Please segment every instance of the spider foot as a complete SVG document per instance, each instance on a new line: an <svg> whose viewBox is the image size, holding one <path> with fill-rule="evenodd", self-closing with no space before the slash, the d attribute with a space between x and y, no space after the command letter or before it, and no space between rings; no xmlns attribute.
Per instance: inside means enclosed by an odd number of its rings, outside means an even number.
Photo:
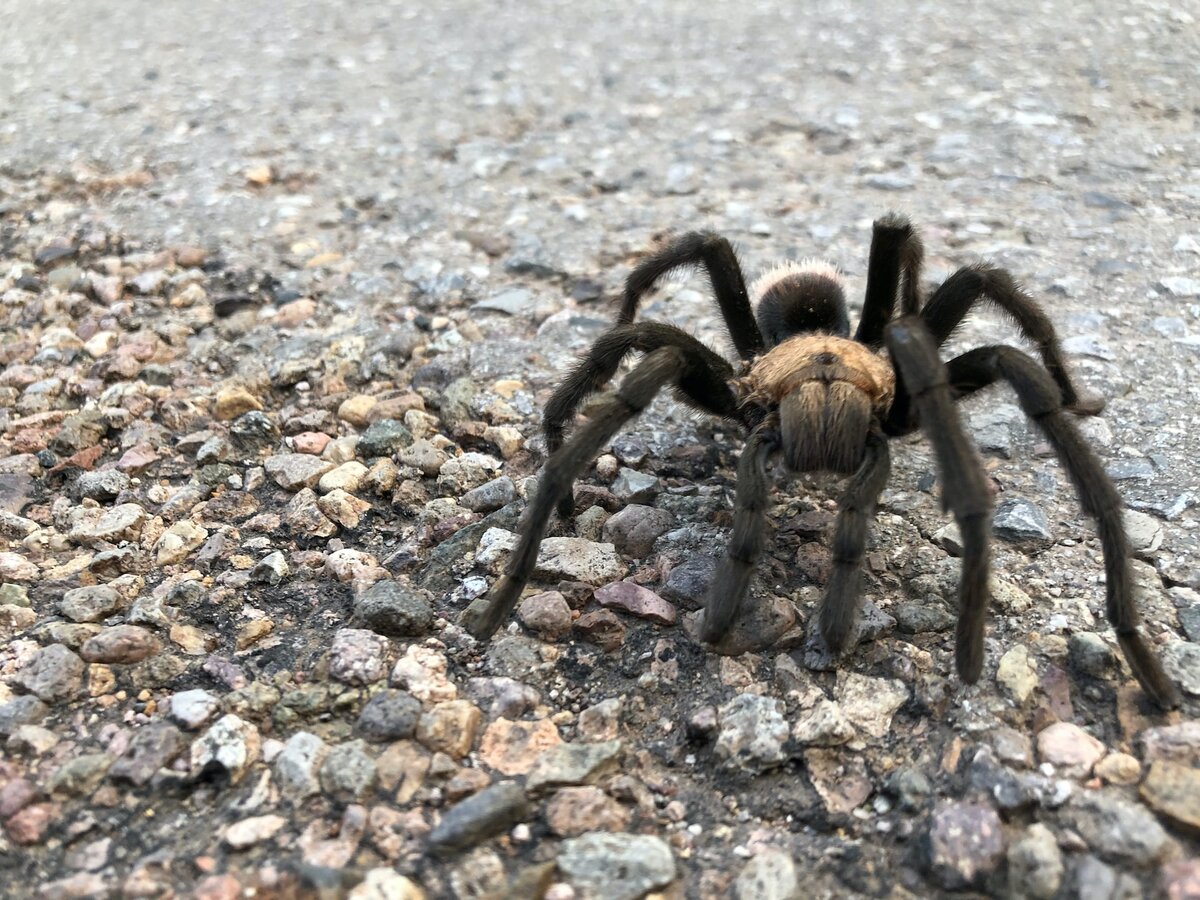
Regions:
<svg viewBox="0 0 1200 900"><path fill-rule="evenodd" d="M1162 711L1177 708L1181 700L1177 689L1165 672L1159 659L1144 641L1139 632L1135 631L1127 634L1117 633L1118 642L1138 682L1149 697Z"/></svg>
<svg viewBox="0 0 1200 900"><path fill-rule="evenodd" d="M715 653L727 656L737 656L749 652L758 652L773 646L795 625L797 617L795 607L783 597L765 596L760 598L748 597L739 613L727 631L715 636L705 636L703 612L685 619L685 628L699 642L707 643Z"/></svg>

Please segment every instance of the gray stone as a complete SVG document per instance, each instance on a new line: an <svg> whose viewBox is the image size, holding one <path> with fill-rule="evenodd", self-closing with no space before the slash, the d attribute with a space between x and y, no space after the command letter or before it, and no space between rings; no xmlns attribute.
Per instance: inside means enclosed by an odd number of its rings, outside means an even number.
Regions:
<svg viewBox="0 0 1200 900"><path fill-rule="evenodd" d="M25 725L34 725L40 723L48 713L49 707L36 697L28 695L14 697L0 706L0 737L6 738L18 728Z"/></svg>
<svg viewBox="0 0 1200 900"><path fill-rule="evenodd" d="M1200 643L1200 602L1178 610L1178 617L1186 638L1193 643Z"/></svg>
<svg viewBox="0 0 1200 900"><path fill-rule="evenodd" d="M563 595L555 590L534 595L522 600L518 608L518 617L525 626L547 640L557 640L570 632L573 624L572 612Z"/></svg>
<svg viewBox="0 0 1200 900"><path fill-rule="evenodd" d="M111 779L139 786L148 784L159 771L167 767L184 749L187 743L181 731L175 726L165 722L152 722L134 733L128 748L113 765L108 774Z"/></svg>
<svg viewBox="0 0 1200 900"><path fill-rule="evenodd" d="M1079 833L1089 847L1103 858L1127 865L1146 866L1157 860L1167 846L1169 838L1152 813L1143 806L1126 801L1114 787L1076 795L1060 814L1062 821Z"/></svg>
<svg viewBox="0 0 1200 900"><path fill-rule="evenodd" d="M1036 900L1052 900L1058 892L1064 873L1063 855L1052 832L1042 823L1034 823L1027 828L1023 837L1008 850L1008 866L1009 888L1014 896L1032 898Z"/></svg>
<svg viewBox="0 0 1200 900"><path fill-rule="evenodd" d="M330 749L320 769L320 783L325 792L337 799L345 801L354 801L363 798L374 784L376 777L376 764L366 751L366 746L363 740L353 740Z"/></svg>
<svg viewBox="0 0 1200 900"><path fill-rule="evenodd" d="M928 836L928 860L931 876L940 886L949 890L958 890L972 885L997 868L1005 854L1003 826L995 809L983 803L965 802L948 802L939 806L931 817Z"/></svg>
<svg viewBox="0 0 1200 900"><path fill-rule="evenodd" d="M783 715L784 708L782 702L770 697L743 692L719 708L719 731L715 747L716 755L733 766L752 772L763 772L781 765L786 761L784 746L789 736L788 724Z"/></svg>
<svg viewBox="0 0 1200 900"><path fill-rule="evenodd" d="M1071 900L1142 900L1143 893L1137 880L1129 874L1120 873L1094 856L1084 854L1078 860L1071 874L1065 896Z"/></svg>
<svg viewBox="0 0 1200 900"><path fill-rule="evenodd" d="M1123 511L1125 529L1134 553L1152 553L1158 550L1163 540L1163 529L1161 523L1153 517L1144 513L1127 509Z"/></svg>
<svg viewBox="0 0 1200 900"><path fill-rule="evenodd" d="M710 645L716 653L735 657L748 652L759 652L773 646L796 626L797 614L794 604L784 597L753 593L745 598L742 605L727 631ZM704 612L699 611L686 615L685 628L693 639L699 641Z"/></svg>
<svg viewBox="0 0 1200 900"><path fill-rule="evenodd" d="M256 727L233 714L225 714L191 744L191 770L194 777L213 770L226 772L233 783L239 782L249 768L259 757L261 749L261 738Z"/></svg>
<svg viewBox="0 0 1200 900"><path fill-rule="evenodd" d="M670 529L675 518L670 512L645 505L631 503L605 521L601 534L604 540L612 543L621 553L638 558L648 556L652 551L655 541Z"/></svg>
<svg viewBox="0 0 1200 900"><path fill-rule="evenodd" d="M421 713L421 703L408 692L396 690L387 690L376 694L363 706L356 723L356 729L366 740L374 742L385 742L414 736Z"/></svg>
<svg viewBox="0 0 1200 900"><path fill-rule="evenodd" d="M53 644L39 650L32 659L17 675L17 683L46 703L55 703L75 699L82 691L82 681L86 666L82 659L62 644Z"/></svg>
<svg viewBox="0 0 1200 900"><path fill-rule="evenodd" d="M543 540L538 552L534 573L539 577L583 582L595 585L603 584L621 577L625 572L625 566L618 556L612 544L598 543L571 537L551 537ZM500 529L491 529L480 538L475 562L498 572L507 561L518 540L517 535Z"/></svg>
<svg viewBox="0 0 1200 900"><path fill-rule="evenodd" d="M953 627L957 618L945 607L938 605L930 605L908 602L894 604L892 611L896 619L898 630L903 633L916 634L947 631Z"/></svg>
<svg viewBox="0 0 1200 900"><path fill-rule="evenodd" d="M292 734L274 761L275 780L284 796L291 799L301 799L320 792L319 770L328 752L327 744L316 735L303 731Z"/></svg>
<svg viewBox="0 0 1200 900"><path fill-rule="evenodd" d="M250 581L257 583L265 583L273 586L278 584L289 575L290 569L284 555L281 551L274 551L258 562L250 572Z"/></svg>
<svg viewBox="0 0 1200 900"><path fill-rule="evenodd" d="M167 706L168 714L171 720L190 730L198 729L211 719L220 709L220 700L202 688L174 693L169 699Z"/></svg>
<svg viewBox="0 0 1200 900"><path fill-rule="evenodd" d="M1200 768L1200 720L1186 720L1178 724L1149 728L1141 732L1139 736L1144 761L1167 760Z"/></svg>
<svg viewBox="0 0 1200 900"><path fill-rule="evenodd" d="M259 410L251 410L236 418L230 425L230 436L234 444L243 452L255 453L270 446L278 440L280 433L278 428L267 413Z"/></svg>
<svg viewBox="0 0 1200 900"><path fill-rule="evenodd" d="M113 764L115 758L109 753L89 753L73 757L56 770L46 783L46 792L54 797L82 797L92 792Z"/></svg>
<svg viewBox="0 0 1200 900"><path fill-rule="evenodd" d="M399 637L418 637L424 635L432 628L434 617L427 593L398 582L385 580L377 582L370 587L356 600L354 610L356 618L371 630L384 635Z"/></svg>
<svg viewBox="0 0 1200 900"><path fill-rule="evenodd" d="M1116 660L1114 652L1099 634L1091 632L1080 632L1071 635L1068 644L1068 662L1077 671L1096 678L1106 678L1113 670Z"/></svg>
<svg viewBox="0 0 1200 900"><path fill-rule="evenodd" d="M496 476L503 466L502 461L486 454L475 452L468 452L458 456L449 458L439 467L437 482L441 489L459 494L463 494L473 488L483 485Z"/></svg>
<svg viewBox="0 0 1200 900"><path fill-rule="evenodd" d="M267 475L280 487L290 492L296 492L304 488L314 488L322 475L334 468L334 463L309 454L299 453L284 453L268 457L263 464Z"/></svg>
<svg viewBox="0 0 1200 900"><path fill-rule="evenodd" d="M889 794L895 797L901 808L914 813L924 808L933 792L934 788L929 778L919 769L911 767L904 767L893 772L888 778L886 787Z"/></svg>
<svg viewBox="0 0 1200 900"><path fill-rule="evenodd" d="M891 632L896 626L896 619L882 610L869 597L863 597L861 603L858 618L848 644L848 650L865 641L871 641ZM806 668L816 671L830 671L838 668L840 656L832 653L826 644L820 630L814 623L807 630L804 641L802 662Z"/></svg>
<svg viewBox="0 0 1200 900"><path fill-rule="evenodd" d="M1180 276L1172 276L1159 279L1158 285L1174 297L1193 297L1200 296L1200 279Z"/></svg>
<svg viewBox="0 0 1200 900"><path fill-rule="evenodd" d="M611 486L612 493L623 502L644 504L652 500L659 490L659 479L655 476L640 472L631 468L621 467L616 478Z"/></svg>
<svg viewBox="0 0 1200 900"><path fill-rule="evenodd" d="M566 786L588 784L616 767L622 744L619 739L596 743L564 743L551 747L538 756L526 776L525 789L531 794Z"/></svg>
<svg viewBox="0 0 1200 900"><path fill-rule="evenodd" d="M519 634L501 634L493 639L487 648L485 656L485 667L489 673L496 676L520 679L528 677L529 673L543 666L540 650L540 642Z"/></svg>
<svg viewBox="0 0 1200 900"><path fill-rule="evenodd" d="M1110 346L1103 341L1098 334L1082 334L1069 336L1062 341L1063 348L1068 354L1089 357L1109 361L1116 359L1116 355Z"/></svg>
<svg viewBox="0 0 1200 900"><path fill-rule="evenodd" d="M1032 540L1047 541L1051 539L1047 518L1042 510L1031 502L1021 499L1007 499L998 504L993 521L993 533L1002 539L1016 542Z"/></svg>
<svg viewBox="0 0 1200 900"><path fill-rule="evenodd" d="M516 526L521 510L521 504L514 502L486 516L480 521L461 529L454 535L441 543L430 553L428 562L415 576L414 581L422 587L435 592L448 592L456 585L455 566L461 563L465 556L476 548L482 536L491 528L510 529Z"/></svg>
<svg viewBox="0 0 1200 900"><path fill-rule="evenodd" d="M477 512L490 512L511 503L516 497L516 489L512 479L507 476L501 476L467 492L459 501L459 505Z"/></svg>
<svg viewBox="0 0 1200 900"><path fill-rule="evenodd" d="M530 806L522 787L513 781L502 781L469 797L447 810L429 836L428 846L433 853L443 854L473 846L507 829L530 816Z"/></svg>
<svg viewBox="0 0 1200 900"><path fill-rule="evenodd" d="M524 288L509 288L476 302L473 306L474 309L499 312L512 316L531 314L537 307L538 300L532 292Z"/></svg>
<svg viewBox="0 0 1200 900"><path fill-rule="evenodd" d="M594 832L564 841L557 859L558 868L574 886L582 890L585 896L613 900L637 900L652 891L670 884L676 877L675 861L668 845L657 836Z"/></svg>
<svg viewBox="0 0 1200 900"><path fill-rule="evenodd" d="M65 419L51 444L51 449L59 453L70 454L100 444L108 432L109 426L105 416L98 410L92 409L79 412Z"/></svg>
<svg viewBox="0 0 1200 900"><path fill-rule="evenodd" d="M912 178L894 173L878 173L865 176L864 185L878 190L889 191L902 191L913 190L915 183Z"/></svg>
<svg viewBox="0 0 1200 900"><path fill-rule="evenodd" d="M106 469L81 473L76 483L82 497L103 501L108 501L115 498L130 486L131 480L127 474L116 469Z"/></svg>
<svg viewBox="0 0 1200 900"><path fill-rule="evenodd" d="M118 610L121 605L121 599L116 590L105 585L93 585L74 589L66 592L59 604L59 612L72 621L79 623L100 621Z"/></svg>
<svg viewBox="0 0 1200 900"><path fill-rule="evenodd" d="M780 850L768 847L761 850L744 866L734 885L734 892L737 900L793 900L800 896L800 888L795 865L790 854Z"/></svg>
<svg viewBox="0 0 1200 900"><path fill-rule="evenodd" d="M942 547L949 555L957 557L961 555L963 550L961 532L956 522L950 522L938 529L932 536L933 542Z"/></svg>
<svg viewBox="0 0 1200 900"><path fill-rule="evenodd" d="M1147 459L1138 457L1114 460L1106 464L1105 469L1110 478L1115 481L1138 481L1152 479L1155 474L1154 465Z"/></svg>
<svg viewBox="0 0 1200 900"><path fill-rule="evenodd" d="M642 440L634 435L625 434L614 438L611 444L612 453L621 464L632 467L638 466L645 460L649 453L648 447Z"/></svg>
<svg viewBox="0 0 1200 900"><path fill-rule="evenodd" d="M388 672L387 658L390 648L388 639L372 630L349 628L342 628L335 632L330 649L328 670L331 677L346 684L361 686L372 684L384 679Z"/></svg>
<svg viewBox="0 0 1200 900"><path fill-rule="evenodd" d="M203 443L196 453L197 464L203 466L215 464L228 459L232 452L232 447L229 441L222 437L214 436Z"/></svg>
<svg viewBox="0 0 1200 900"><path fill-rule="evenodd" d="M357 454L366 459L391 456L399 450L413 444L413 435L402 423L392 419L384 419L371 424L359 438L356 448Z"/></svg>
<svg viewBox="0 0 1200 900"><path fill-rule="evenodd" d="M850 671L838 672L836 695L842 710L851 723L863 733L881 739L889 732L893 715L909 698L909 690L900 680L869 677Z"/></svg>
<svg viewBox="0 0 1200 900"><path fill-rule="evenodd" d="M450 458L448 453L433 444L430 440L423 438L418 438L411 445L403 448L397 454L397 459L401 464L419 469L425 476L433 476L438 474L442 467Z"/></svg>
<svg viewBox="0 0 1200 900"><path fill-rule="evenodd" d="M68 536L71 540L85 544L106 543L111 544L136 537L147 516L146 511L137 503L125 503L103 511L97 516L88 515L93 510L77 510L85 514L74 521Z"/></svg>
<svg viewBox="0 0 1200 900"><path fill-rule="evenodd" d="M1174 641L1161 650L1163 666L1168 676L1178 683L1184 692L1192 696L1200 696L1200 644L1181 641Z"/></svg>
<svg viewBox="0 0 1200 900"><path fill-rule="evenodd" d="M709 585L716 572L718 561L714 556L694 555L686 558L672 568L660 593L663 598L690 609L696 609L702 606Z"/></svg>

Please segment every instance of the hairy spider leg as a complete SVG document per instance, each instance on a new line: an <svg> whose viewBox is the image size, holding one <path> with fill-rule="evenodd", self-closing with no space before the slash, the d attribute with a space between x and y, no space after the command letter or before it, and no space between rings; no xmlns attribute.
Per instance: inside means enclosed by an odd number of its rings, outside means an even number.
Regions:
<svg viewBox="0 0 1200 900"><path fill-rule="evenodd" d="M960 530L963 549L959 593L959 616L956 633L956 670L966 683L975 683L982 673L986 614L989 597L989 533L992 509L982 464L961 423L946 369L938 357L935 342L922 320L914 316L902 316L885 329L885 343L897 369L897 395L899 397L901 376L907 396L916 409L916 418L935 451L941 476L943 505L953 513Z"/></svg>
<svg viewBox="0 0 1200 900"><path fill-rule="evenodd" d="M968 395L1002 379L1012 387L1026 415L1035 421L1053 447L1073 483L1084 511L1095 520L1103 549L1106 574L1106 614L1131 669L1147 695L1162 709L1172 709L1180 703L1178 693L1158 660L1139 632L1139 616L1135 603L1129 566L1130 549L1122 518L1123 502L1102 466L1072 421L1064 415L1060 391L1048 373L1032 357L1012 347L997 345L973 349L947 363L950 383L960 395Z"/></svg>
<svg viewBox="0 0 1200 900"><path fill-rule="evenodd" d="M734 251L728 240L712 232L696 231L678 236L639 263L627 278L624 296L617 322L623 325L633 322L641 298L652 289L659 280L670 272L681 267L703 265L707 272L731 338L740 357L747 362L763 350L764 344L753 315L743 274Z"/></svg>
<svg viewBox="0 0 1200 900"><path fill-rule="evenodd" d="M730 542L724 559L707 591L700 633L702 641L715 642L727 633L739 609L764 547L769 486L766 465L771 455L780 448L780 435L771 422L756 429L747 440L738 464L734 522Z"/></svg>
<svg viewBox="0 0 1200 900"><path fill-rule="evenodd" d="M1050 319L1035 301L1023 290L1006 270L991 265L979 264L959 269L934 291L921 314L939 346L945 342L979 301L987 300L1007 314L1016 324L1022 336L1035 345L1046 369L1058 386L1065 409L1080 415L1095 415L1102 411L1105 404L1103 398L1096 396L1081 397L1068 372L1062 348Z"/></svg>
<svg viewBox="0 0 1200 900"><path fill-rule="evenodd" d="M664 386L678 382L689 368L689 358L679 347L663 347L647 355L623 380L615 395L549 459L543 469L533 501L527 509L518 543L508 562L505 572L486 597L477 599L463 612L462 623L472 635L481 640L488 639L511 613L534 570L538 553L552 512L564 496L569 494L576 478L623 425L643 411Z"/></svg>
<svg viewBox="0 0 1200 900"><path fill-rule="evenodd" d="M920 281L924 250L919 234L907 218L893 213L874 221L863 311L854 339L875 349L882 348L884 341L884 329L893 318L897 293L903 291L902 310L905 314L915 314L920 306Z"/></svg>
<svg viewBox="0 0 1200 900"><path fill-rule="evenodd" d="M845 650L858 617L862 562L865 554L868 532L879 496L886 485L890 472L890 456L886 438L874 430L868 437L865 457L840 497L832 549L833 565L819 614L821 634L830 650L837 654Z"/></svg>
<svg viewBox="0 0 1200 900"><path fill-rule="evenodd" d="M725 359L695 338L675 326L658 323L638 323L615 327L600 337L557 389L546 406L543 417L543 427L548 453L553 454L563 446L567 422L571 422L584 400L612 378L626 356L633 351L647 353L673 346L684 355L686 366L677 384L679 398L696 409L717 416L740 421L742 417L737 400L727 381L734 376L733 368ZM569 490L558 504L560 517L568 518L574 511L573 495Z"/></svg>

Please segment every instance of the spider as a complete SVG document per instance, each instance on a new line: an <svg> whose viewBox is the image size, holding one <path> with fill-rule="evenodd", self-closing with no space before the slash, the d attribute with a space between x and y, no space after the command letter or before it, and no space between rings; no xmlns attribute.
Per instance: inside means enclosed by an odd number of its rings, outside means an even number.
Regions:
<svg viewBox="0 0 1200 900"><path fill-rule="evenodd" d="M863 312L852 339L841 278L826 262L787 262L765 273L747 289L735 251L726 239L712 232L690 232L669 241L639 263L629 276L616 326L599 338L552 396L542 423L550 454L505 573L486 597L475 600L463 614L463 625L478 639L488 639L510 614L534 568L539 547L554 509L565 519L573 514L573 483L624 424L640 413L664 387L671 387L684 404L743 426L747 435L739 462L731 542L706 595L700 639L714 643L730 630L764 547L769 460L778 454L791 471L831 471L847 477L834 530L831 571L819 612L819 632L834 654L846 650L858 615L861 571L869 523L890 471L888 440L922 430L936 453L944 508L953 513L961 533L962 557L955 662L962 681L976 683L983 668L992 503L980 460L963 427L955 402L997 382L1008 382L1026 415L1037 423L1073 482L1083 508L1095 521L1103 549L1106 575L1106 613L1133 673L1149 697L1164 710L1178 705L1178 694L1138 629L1120 496L1069 416L1099 414L1104 400L1081 395L1068 372L1060 344L1046 312L1003 269L984 264L961 267L922 301L923 244L916 229L902 216L890 214L874 221ZM670 271L703 265L741 364L739 368L689 334L667 323L633 322L640 300ZM1036 347L1042 363L1015 347L997 344L974 348L942 364L938 350L978 302L985 300L1004 311ZM567 440L566 428L585 399L608 382L633 350L644 354L615 391Z"/></svg>

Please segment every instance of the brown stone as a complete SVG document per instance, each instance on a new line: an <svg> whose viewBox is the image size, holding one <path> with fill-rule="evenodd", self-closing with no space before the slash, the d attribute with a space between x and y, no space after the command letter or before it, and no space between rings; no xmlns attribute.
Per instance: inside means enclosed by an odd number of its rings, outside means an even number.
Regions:
<svg viewBox="0 0 1200 900"><path fill-rule="evenodd" d="M1162 867L1160 881L1163 896L1168 900L1197 900L1200 896L1200 859L1189 859L1170 862Z"/></svg>
<svg viewBox="0 0 1200 900"><path fill-rule="evenodd" d="M647 588L627 581L620 581L607 584L595 590L594 597L604 607L620 609L632 615L653 621L663 625L672 625L676 620L677 612L675 606Z"/></svg>
<svg viewBox="0 0 1200 900"><path fill-rule="evenodd" d="M600 788L593 786L565 787L556 792L547 805L545 815L550 831L561 837L570 837L593 831L623 831L627 826L631 816L630 811L611 798Z"/></svg>
<svg viewBox="0 0 1200 900"><path fill-rule="evenodd" d="M81 658L90 663L130 664L142 661L156 654L161 647L161 643L148 629L134 625L120 625L106 628L84 643L80 651Z"/></svg>
<svg viewBox="0 0 1200 900"><path fill-rule="evenodd" d="M1042 730L1037 737L1037 749L1039 758L1044 762L1049 762L1060 768L1064 774L1074 777L1084 776L1090 773L1093 767L1105 754L1105 745L1071 722L1057 722Z"/></svg>
<svg viewBox="0 0 1200 900"><path fill-rule="evenodd" d="M972 884L997 867L1004 857L1004 832L999 816L993 808L983 803L951 802L940 805L931 818L928 840L929 865L934 880L946 889L957 890Z"/></svg>
<svg viewBox="0 0 1200 900"><path fill-rule="evenodd" d="M403 804L409 802L423 783L431 764L431 753L414 741L402 740L392 744L376 759L376 770L378 783L386 790L395 792L396 803Z"/></svg>
<svg viewBox="0 0 1200 900"><path fill-rule="evenodd" d="M221 421L227 421L235 418L247 412L263 409L261 401L242 385L232 385L219 390L214 406L214 417Z"/></svg>
<svg viewBox="0 0 1200 900"><path fill-rule="evenodd" d="M57 805L52 803L38 803L25 807L6 821L6 829L11 840L16 844L26 846L38 843L42 840L57 813Z"/></svg>
<svg viewBox="0 0 1200 900"><path fill-rule="evenodd" d="M607 651L615 650L622 645L625 635L625 627L616 614L606 609L599 609L584 614L576 621L575 626L584 640L597 644Z"/></svg>
<svg viewBox="0 0 1200 900"><path fill-rule="evenodd" d="M301 298L283 305L279 308L273 321L278 326L284 328L293 328L302 324L311 318L315 312L317 307L316 302L310 298Z"/></svg>
<svg viewBox="0 0 1200 900"><path fill-rule="evenodd" d="M417 740L427 748L435 752L440 751L455 759L460 759L470 751L482 714L478 708L467 700L453 700L438 704L420 717L417 729Z"/></svg>
<svg viewBox="0 0 1200 900"><path fill-rule="evenodd" d="M1143 751L1143 757L1146 762L1161 760L1194 766L1200 765L1200 721L1185 721L1178 724L1145 729L1139 735L1138 739Z"/></svg>
<svg viewBox="0 0 1200 900"><path fill-rule="evenodd" d="M1140 789L1140 796L1145 803L1174 826L1194 836L1200 837L1200 770L1170 762L1158 761L1153 763Z"/></svg>
<svg viewBox="0 0 1200 900"><path fill-rule="evenodd" d="M510 776L528 773L539 755L551 747L561 743L557 728L549 719L540 719L532 722L514 721L504 718L499 718L488 726L481 740L479 754L480 761L490 768Z"/></svg>

